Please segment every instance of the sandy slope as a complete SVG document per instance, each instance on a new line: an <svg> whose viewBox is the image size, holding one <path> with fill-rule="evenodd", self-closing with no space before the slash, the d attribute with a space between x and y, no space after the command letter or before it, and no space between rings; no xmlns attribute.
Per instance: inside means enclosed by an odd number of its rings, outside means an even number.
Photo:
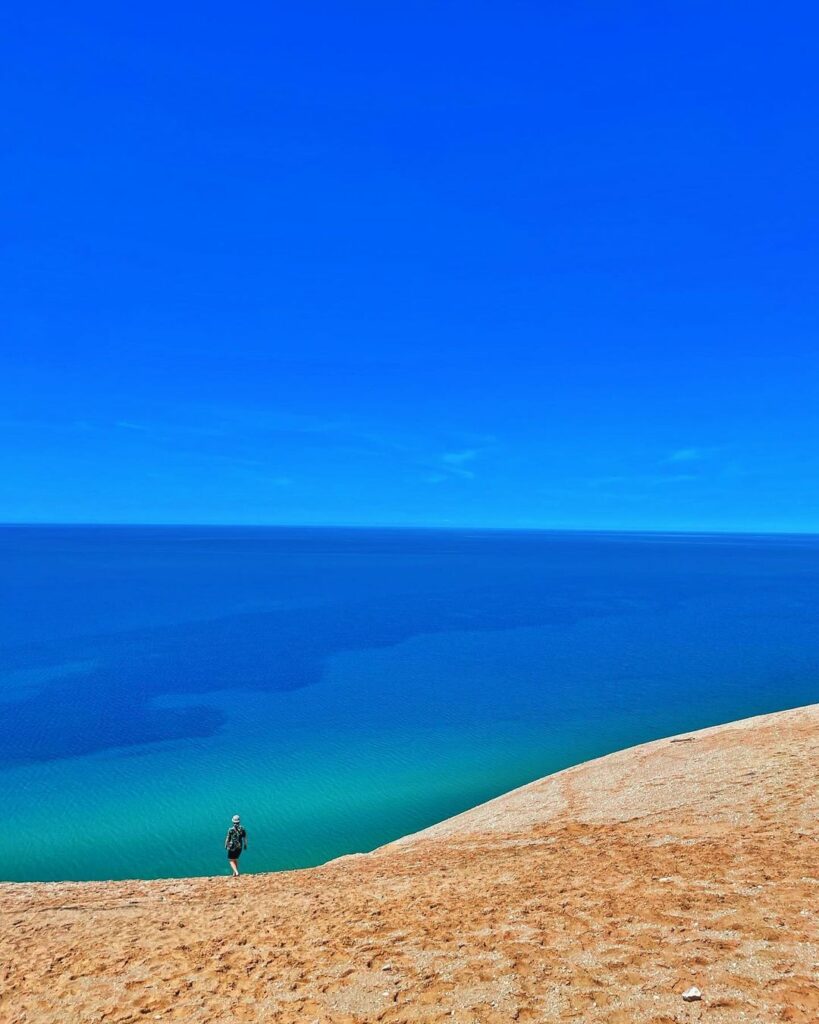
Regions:
<svg viewBox="0 0 819 1024"><path fill-rule="evenodd" d="M819 845L818 836L819 705L634 748L554 775L368 856L344 859L319 869L277 875L156 882L0 885L0 1020L4 1022L99 1022L161 1020L200 1022L471 1022L560 1021L669 1024L674 1021L819 1021ZM701 1003L684 1003L680 993L693 983L703 991Z"/></svg>

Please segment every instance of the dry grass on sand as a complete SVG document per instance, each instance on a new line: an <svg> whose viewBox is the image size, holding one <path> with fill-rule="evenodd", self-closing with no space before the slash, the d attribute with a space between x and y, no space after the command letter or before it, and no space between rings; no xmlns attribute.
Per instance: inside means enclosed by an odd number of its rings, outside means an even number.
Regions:
<svg viewBox="0 0 819 1024"><path fill-rule="evenodd" d="M368 856L348 858L315 870L243 877L154 882L0 885L0 1019L6 1024L60 1024L151 1021L358 1024L362 1022L466 1022L559 1021L669 1024L686 1021L815 1023L819 1018L817 894L819 890L819 845L816 832L819 705L639 747L562 772ZM683 1002L681 993L693 984L703 991L700 1002Z"/></svg>

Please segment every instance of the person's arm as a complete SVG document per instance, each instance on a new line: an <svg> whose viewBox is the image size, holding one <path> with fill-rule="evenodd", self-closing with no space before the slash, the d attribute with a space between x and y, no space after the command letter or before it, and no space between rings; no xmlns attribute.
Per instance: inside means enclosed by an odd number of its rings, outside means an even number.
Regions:
<svg viewBox="0 0 819 1024"><path fill-rule="evenodd" d="M247 832L245 830L244 835L244 849L247 850L248 846Z"/></svg>
<svg viewBox="0 0 819 1024"><path fill-rule="evenodd" d="M227 849L228 848L229 830L225 838L224 844L224 848Z"/></svg>

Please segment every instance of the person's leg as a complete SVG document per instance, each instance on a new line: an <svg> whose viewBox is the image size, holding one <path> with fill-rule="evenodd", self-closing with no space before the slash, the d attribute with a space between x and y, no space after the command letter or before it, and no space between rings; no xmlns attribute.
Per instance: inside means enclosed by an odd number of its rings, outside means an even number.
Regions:
<svg viewBox="0 0 819 1024"><path fill-rule="evenodd" d="M238 876L239 874L237 862L235 859L228 859L234 876Z"/></svg>

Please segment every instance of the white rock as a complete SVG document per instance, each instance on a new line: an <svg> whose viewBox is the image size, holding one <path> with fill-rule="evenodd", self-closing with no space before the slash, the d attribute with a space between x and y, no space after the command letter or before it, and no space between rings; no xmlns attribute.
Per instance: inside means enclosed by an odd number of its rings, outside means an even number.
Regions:
<svg viewBox="0 0 819 1024"><path fill-rule="evenodd" d="M683 993L682 997L684 1001L691 1002L701 1000L702 994L700 990L696 986L692 986Z"/></svg>

